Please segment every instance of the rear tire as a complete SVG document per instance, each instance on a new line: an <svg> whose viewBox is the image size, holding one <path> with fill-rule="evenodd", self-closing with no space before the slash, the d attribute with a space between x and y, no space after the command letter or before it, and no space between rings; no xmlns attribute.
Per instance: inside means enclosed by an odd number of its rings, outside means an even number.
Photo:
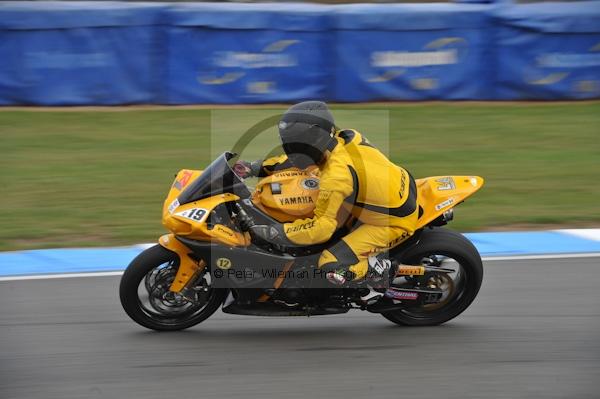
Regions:
<svg viewBox="0 0 600 399"><path fill-rule="evenodd" d="M396 260L400 262L414 265L421 264L421 260L432 255L441 255L455 260L463 273L460 278L464 278L462 290L449 302L438 308L429 311L424 307L413 309L403 309L382 313L383 317L399 325L414 326L425 326L438 325L453 319L464 311L473 301L478 293L481 286L483 275L483 267L481 258L475 246L465 237L459 233L441 228L424 229L418 244L403 254L401 259Z"/></svg>
<svg viewBox="0 0 600 399"><path fill-rule="evenodd" d="M122 276L120 284L120 300L124 310L135 322L147 328L159 331L175 331L191 327L205 320L215 312L223 302L227 294L227 290L210 288L206 301L200 304L195 304L180 298L176 298L168 292L168 277L174 274L179 266L179 259L177 254L159 245L155 245L139 254L129 265ZM160 270L166 271L161 275L163 279L158 284L155 277L152 292L148 292L148 279L155 274L160 275ZM148 303L143 303L140 293L140 288L145 289L148 294ZM155 305L165 303L162 309Z"/></svg>

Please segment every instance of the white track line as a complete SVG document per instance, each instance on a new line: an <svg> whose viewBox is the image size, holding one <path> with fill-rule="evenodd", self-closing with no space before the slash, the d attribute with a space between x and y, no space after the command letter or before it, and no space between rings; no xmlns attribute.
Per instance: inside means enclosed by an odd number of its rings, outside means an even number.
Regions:
<svg viewBox="0 0 600 399"><path fill-rule="evenodd" d="M50 274L30 275L26 275L4 276L0 277L0 282L5 281L28 280L56 279L63 278L88 277L118 276L123 274L123 271L115 271L111 272L100 272L78 273L62 273Z"/></svg>
<svg viewBox="0 0 600 399"><path fill-rule="evenodd" d="M573 236L593 241L600 241L600 229L561 229L559 230L553 230L556 232Z"/></svg>
<svg viewBox="0 0 600 399"><path fill-rule="evenodd" d="M65 278L88 277L118 276L123 274L123 271L112 271L110 272L100 272L78 273L62 273L51 274L29 275L3 276L0 277L0 282L5 281L33 280L56 279ZM482 261L500 261L523 260L536 260L559 259L584 258L593 258L600 257L600 252L595 253L584 253L562 254L532 255L499 256L490 256L482 257Z"/></svg>
<svg viewBox="0 0 600 399"><path fill-rule="evenodd" d="M576 253L554 254L523 255L505 256L492 256L482 257L482 260L487 261L497 261L520 260L534 260L557 259L584 258L591 258L600 257L600 252L594 252L592 253Z"/></svg>

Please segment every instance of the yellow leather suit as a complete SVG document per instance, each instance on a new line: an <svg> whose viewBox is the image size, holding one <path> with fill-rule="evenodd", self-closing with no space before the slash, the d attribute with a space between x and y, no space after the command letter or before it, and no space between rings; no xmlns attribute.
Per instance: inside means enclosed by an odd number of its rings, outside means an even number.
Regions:
<svg viewBox="0 0 600 399"><path fill-rule="evenodd" d="M357 279L363 278L368 270L367 258L396 245L413 234L418 217L417 194L415 182L407 171L389 161L385 155L371 145L361 134L354 130L343 130L336 132L337 144L328 153L324 164L320 165L320 189L313 218L297 220L293 222L284 224L283 229L288 240L297 245L311 245L325 242L352 216L359 221L357 227L321 255L318 266L348 267ZM269 173L276 163L279 169L286 161L285 156L268 159L262 166Z"/></svg>

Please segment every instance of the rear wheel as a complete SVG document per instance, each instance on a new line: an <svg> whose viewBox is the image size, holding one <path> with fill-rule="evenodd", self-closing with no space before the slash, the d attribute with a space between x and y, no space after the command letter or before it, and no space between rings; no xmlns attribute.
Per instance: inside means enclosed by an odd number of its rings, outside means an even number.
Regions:
<svg viewBox="0 0 600 399"><path fill-rule="evenodd" d="M396 279L394 285L404 288L414 288L415 284L429 288L435 288L442 291L442 296L438 302L381 313L384 317L396 324L414 326L424 326L437 325L452 319L460 314L473 302L481 286L483 275L483 268L480 255L472 243L459 233L441 228L434 228L425 230L416 246L408 250L398 261L404 264L415 265L423 265L453 269L454 273L433 273L421 279L407 278Z"/></svg>
<svg viewBox="0 0 600 399"><path fill-rule="evenodd" d="M195 325L205 320L217 310L226 297L227 290L211 288L205 279L199 279L194 291L194 297L189 299L168 290L174 279L179 266L179 258L175 253L166 249L159 244L144 251L132 261L122 276L120 286L120 299L125 312L137 323L147 328L162 331L171 331L184 329Z"/></svg>

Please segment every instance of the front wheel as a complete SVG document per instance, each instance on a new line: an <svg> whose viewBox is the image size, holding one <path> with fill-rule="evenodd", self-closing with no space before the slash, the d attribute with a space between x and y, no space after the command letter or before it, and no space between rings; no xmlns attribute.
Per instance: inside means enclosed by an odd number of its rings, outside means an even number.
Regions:
<svg viewBox="0 0 600 399"><path fill-rule="evenodd" d="M204 279L198 281L205 285L197 287L195 297L191 300L168 290L179 268L179 259L177 254L159 245L155 245L139 254L129 265L122 276L120 284L120 299L124 310L135 322L147 328L160 331L172 331L185 329L195 325L205 320L215 312L223 302L227 294L227 290L210 288Z"/></svg>
<svg viewBox="0 0 600 399"><path fill-rule="evenodd" d="M426 278L426 281L418 281L418 284L434 287L442 291L442 296L439 302L381 313L385 318L397 324L412 326L427 326L441 324L454 318L464 311L473 301L478 293L482 283L483 269L481 258L477 250L469 240L459 233L441 228L426 229L420 238L419 243L402 255L402 259L397 259L400 263L412 265L425 265L433 267L439 266L446 268L453 269L454 273L438 273ZM415 281L402 278L399 283L407 288L414 287Z"/></svg>

